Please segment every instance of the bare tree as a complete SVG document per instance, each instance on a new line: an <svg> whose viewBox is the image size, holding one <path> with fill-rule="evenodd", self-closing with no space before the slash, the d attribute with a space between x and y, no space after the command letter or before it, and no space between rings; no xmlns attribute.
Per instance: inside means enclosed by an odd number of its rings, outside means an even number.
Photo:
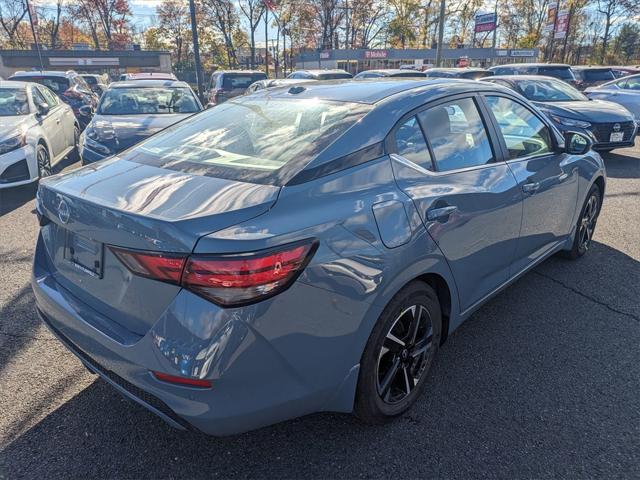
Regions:
<svg viewBox="0 0 640 480"><path fill-rule="evenodd" d="M607 50L611 35L613 25L622 18L629 18L640 12L640 3L636 0L597 0L597 11L604 16L604 32L602 38L602 49L600 55L600 62L604 64L607 53Z"/></svg>
<svg viewBox="0 0 640 480"><path fill-rule="evenodd" d="M8 45L14 48L24 48L26 44L25 40L20 35L19 26L27 14L27 8L25 0L0 0L0 25L7 40Z"/></svg>
<svg viewBox="0 0 640 480"><path fill-rule="evenodd" d="M202 0L203 15L211 24L212 28L221 35L224 43L228 66L236 67L238 64L236 49L234 39L234 34L239 28L239 19L237 10L235 4L232 0Z"/></svg>
<svg viewBox="0 0 640 480"><path fill-rule="evenodd" d="M263 14L265 10L264 5L262 0L240 0L239 3L240 10L248 22L250 34L251 63L251 67L255 69L255 55L256 51L255 42L255 33L258 27Z"/></svg>
<svg viewBox="0 0 640 480"><path fill-rule="evenodd" d="M173 48L175 55L176 63L181 64L184 59L183 51L187 48L185 45L185 37L189 37L190 19L188 9L184 3L178 0L165 0L157 7L156 11L158 18L158 28L160 33L173 44Z"/></svg>

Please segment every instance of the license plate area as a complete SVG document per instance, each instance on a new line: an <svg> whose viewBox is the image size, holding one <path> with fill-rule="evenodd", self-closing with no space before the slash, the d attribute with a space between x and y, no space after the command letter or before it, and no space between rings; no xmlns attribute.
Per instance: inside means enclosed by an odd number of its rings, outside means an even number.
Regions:
<svg viewBox="0 0 640 480"><path fill-rule="evenodd" d="M619 142L623 141L624 137L624 132L612 132L610 135L610 142Z"/></svg>
<svg viewBox="0 0 640 480"><path fill-rule="evenodd" d="M71 231L66 231L64 255L65 259L69 262L77 269L87 274L95 277L102 278L103 270L104 249L103 244L95 241Z"/></svg>

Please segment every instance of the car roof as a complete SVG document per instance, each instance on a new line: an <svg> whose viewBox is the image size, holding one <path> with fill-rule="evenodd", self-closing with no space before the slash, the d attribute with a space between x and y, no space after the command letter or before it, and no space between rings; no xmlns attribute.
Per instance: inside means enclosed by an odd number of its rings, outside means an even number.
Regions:
<svg viewBox="0 0 640 480"><path fill-rule="evenodd" d="M490 81L495 80L500 80L516 82L520 80L532 80L536 81L543 80L551 80L555 82L562 82L562 80L554 77L543 75L493 75L495 76L486 77L484 80Z"/></svg>
<svg viewBox="0 0 640 480"><path fill-rule="evenodd" d="M183 87L189 87L188 83L183 81L164 79L155 79L153 80L121 81L113 82L109 85L109 89L114 88L136 88L159 87L168 87L172 88Z"/></svg>
<svg viewBox="0 0 640 480"><path fill-rule="evenodd" d="M33 75L42 76L52 76L67 77L73 75L77 75L77 73L73 71L69 71L61 72L63 71L40 70L33 70L29 71L18 71L11 75L13 78L18 77L35 76Z"/></svg>
<svg viewBox="0 0 640 480"><path fill-rule="evenodd" d="M443 78L426 78L382 77L362 82L355 82L347 79L320 81L306 83L297 88L295 93L290 93L291 88L287 86L270 88L268 95L272 98L284 98L317 99L332 101L374 104L394 95L410 90L421 88L425 90L432 88L439 89L447 83L452 89L462 89L466 86L477 90L478 81L470 80Z"/></svg>
<svg viewBox="0 0 640 480"><path fill-rule="evenodd" d="M385 75L404 74L411 73L415 73L418 77L425 74L419 70L401 69L372 69L370 70L365 70L358 73L358 74L369 73L379 73Z"/></svg>
<svg viewBox="0 0 640 480"><path fill-rule="evenodd" d="M434 68L430 68L425 71L428 72L432 71L439 72L484 72L489 70L483 68L477 67L447 67L449 68L441 67L436 67Z"/></svg>
<svg viewBox="0 0 640 480"><path fill-rule="evenodd" d="M504 68L509 68L530 67L541 67L564 68L571 68L571 66L567 64L557 63L516 63L512 64L507 64L494 66L489 69Z"/></svg>
<svg viewBox="0 0 640 480"><path fill-rule="evenodd" d="M342 69L299 69L301 70L296 70L292 73L300 72L304 72L312 74L336 73L350 73Z"/></svg>
<svg viewBox="0 0 640 480"><path fill-rule="evenodd" d="M0 80L0 88L25 88L29 85L32 85L32 83L28 82L15 81L9 80Z"/></svg>
<svg viewBox="0 0 640 480"><path fill-rule="evenodd" d="M611 70L615 67L605 66L572 66L571 68L575 70Z"/></svg>
<svg viewBox="0 0 640 480"><path fill-rule="evenodd" d="M218 70L212 73L215 74L262 74L266 75L265 72L258 70Z"/></svg>

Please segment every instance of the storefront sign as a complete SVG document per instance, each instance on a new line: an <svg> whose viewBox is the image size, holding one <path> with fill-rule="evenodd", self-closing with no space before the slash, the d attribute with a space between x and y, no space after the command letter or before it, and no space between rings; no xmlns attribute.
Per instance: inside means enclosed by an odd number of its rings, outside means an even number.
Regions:
<svg viewBox="0 0 640 480"><path fill-rule="evenodd" d="M366 50L364 53L364 58L367 59L386 59L388 55L388 54L387 50Z"/></svg>
<svg viewBox="0 0 640 480"><path fill-rule="evenodd" d="M536 54L536 50L530 49L526 50L511 50L510 52L510 56L513 57L534 57Z"/></svg>
<svg viewBox="0 0 640 480"><path fill-rule="evenodd" d="M475 17L475 33L493 31L496 27L496 13L490 13L488 14L480 14Z"/></svg>

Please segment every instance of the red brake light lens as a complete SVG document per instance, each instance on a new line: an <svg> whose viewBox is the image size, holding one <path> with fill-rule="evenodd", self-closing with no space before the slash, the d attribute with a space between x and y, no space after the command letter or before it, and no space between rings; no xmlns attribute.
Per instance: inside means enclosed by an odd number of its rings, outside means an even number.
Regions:
<svg viewBox="0 0 640 480"><path fill-rule="evenodd" d="M111 250L120 261L132 272L137 275L153 279L170 283L179 284L186 260L186 255L181 255L133 251L111 247Z"/></svg>
<svg viewBox="0 0 640 480"><path fill-rule="evenodd" d="M144 277L179 285L215 303L225 307L242 306L268 298L287 289L304 269L317 249L317 241L304 241L254 253L213 256L209 255L195 255L191 256L127 250L111 247L111 251L132 273Z"/></svg>
<svg viewBox="0 0 640 480"><path fill-rule="evenodd" d="M283 246L273 250L242 255L216 256L193 256L189 258L185 267L182 279L183 286L200 295L222 306L241 306L267 298L283 291L292 284L308 263L318 245L314 241Z"/></svg>

